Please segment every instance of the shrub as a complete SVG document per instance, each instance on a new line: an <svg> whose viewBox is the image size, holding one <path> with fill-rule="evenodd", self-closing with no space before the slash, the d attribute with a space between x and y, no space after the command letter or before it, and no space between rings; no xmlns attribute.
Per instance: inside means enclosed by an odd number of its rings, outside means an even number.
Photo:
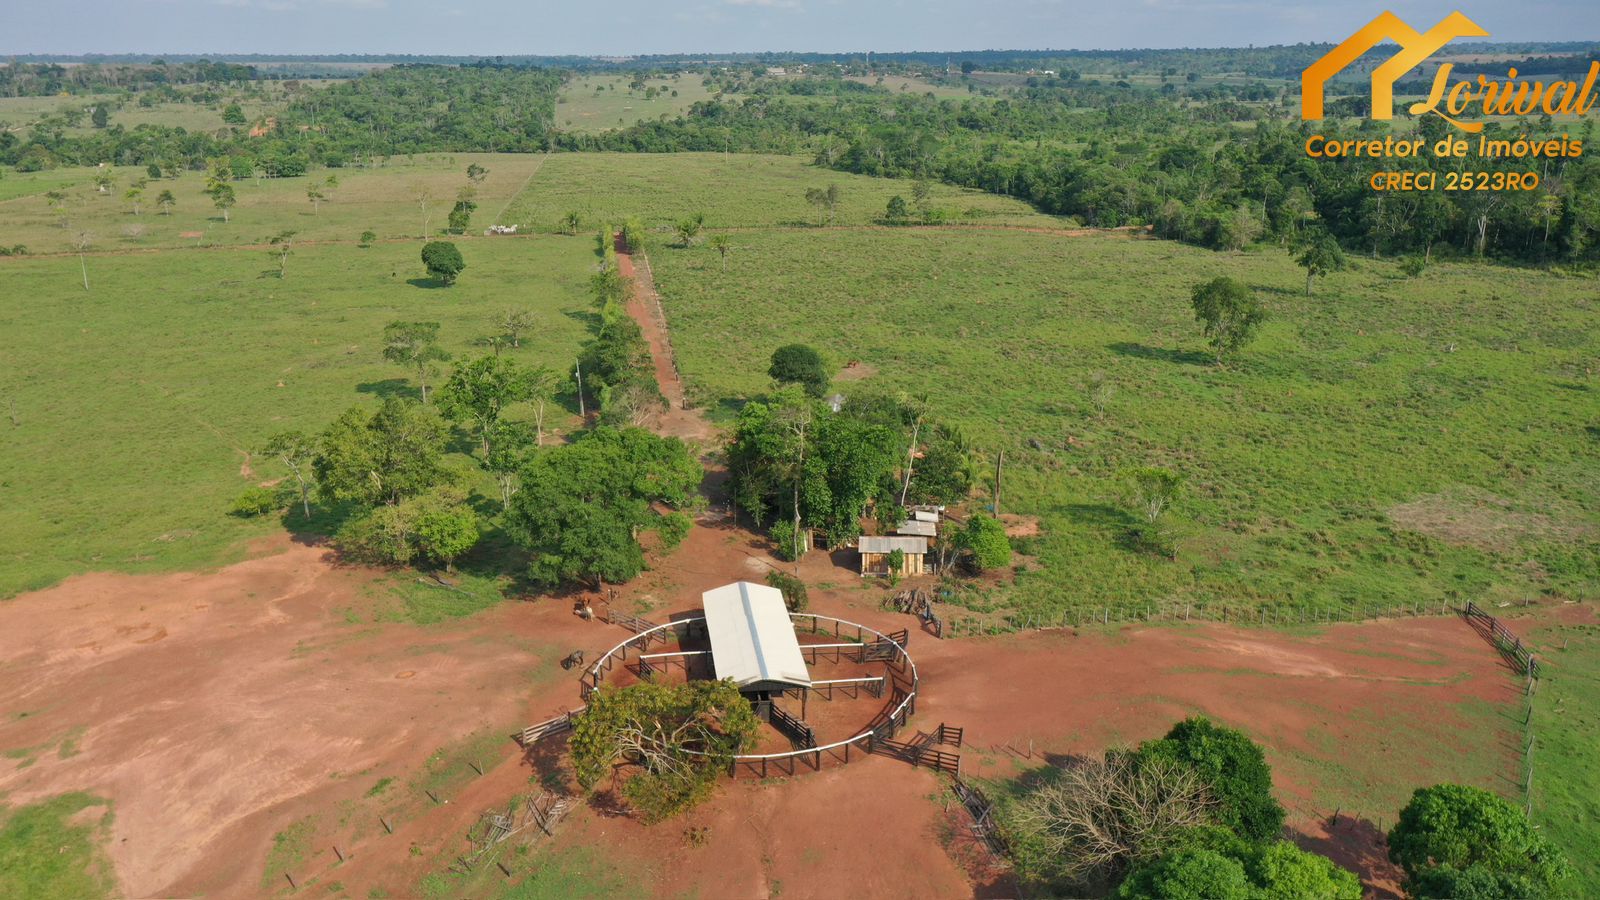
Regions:
<svg viewBox="0 0 1600 900"><path fill-rule="evenodd" d="M825 393L832 378L827 365L818 350L803 344L790 344L778 348L772 355L769 376L781 384L793 383L800 384L808 395L814 398L821 398Z"/></svg>
<svg viewBox="0 0 1600 900"><path fill-rule="evenodd" d="M792 561L796 560L795 547L795 530L792 521L785 519L774 522L769 531L769 537L774 545L774 555L781 560Z"/></svg>
<svg viewBox="0 0 1600 900"><path fill-rule="evenodd" d="M369 247L376 239L377 235L373 230L369 229L362 232L359 239L359 246L364 247Z"/></svg>
<svg viewBox="0 0 1600 900"><path fill-rule="evenodd" d="M808 607L808 593L807 586L800 578L778 571L770 571L766 577L766 582L769 586L779 589L783 596L785 605L789 612L804 612Z"/></svg>
<svg viewBox="0 0 1600 900"><path fill-rule="evenodd" d="M460 273L467 266L459 250L453 243L443 241L433 241L424 245L421 252L422 262L430 275L446 285L453 284Z"/></svg>
<svg viewBox="0 0 1600 900"><path fill-rule="evenodd" d="M244 518L255 517L267 514L279 508L277 493L268 487L254 486L245 490L234 500L231 511L233 515Z"/></svg>
<svg viewBox="0 0 1600 900"><path fill-rule="evenodd" d="M1193 768L1208 785L1217 801L1215 816L1218 823L1251 841L1264 842L1276 839L1283 828L1285 811L1272 795L1271 773L1260 747L1239 731L1214 724L1204 717L1194 717L1178 722L1162 740L1141 743L1135 755L1141 765L1159 760L1179 762Z"/></svg>
<svg viewBox="0 0 1600 900"><path fill-rule="evenodd" d="M1003 525L997 519L981 514L973 514L957 538L958 546L970 552L973 566L979 571L1002 568L1010 564L1012 550Z"/></svg>
<svg viewBox="0 0 1600 900"><path fill-rule="evenodd" d="M1335 865L1332 861L1281 840L1265 846L1253 844L1217 827L1196 828L1175 840L1173 849L1134 868L1115 893L1118 900L1151 900L1175 898L1256 900L1260 898L1316 898L1320 900L1361 900L1362 886L1356 875Z"/></svg>
<svg viewBox="0 0 1600 900"><path fill-rule="evenodd" d="M1416 898L1460 898L1464 900L1486 900L1503 897L1542 897L1558 893L1559 885L1571 875L1570 864L1556 847L1535 831L1523 812L1502 798L1480 788L1451 784L1443 784L1416 790L1389 836L1389 858L1405 870L1407 893Z"/></svg>

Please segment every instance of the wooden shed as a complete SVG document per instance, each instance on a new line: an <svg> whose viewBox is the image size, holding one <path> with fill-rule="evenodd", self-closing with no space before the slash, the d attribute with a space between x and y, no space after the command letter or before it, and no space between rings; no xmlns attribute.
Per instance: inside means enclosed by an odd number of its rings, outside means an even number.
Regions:
<svg viewBox="0 0 1600 900"><path fill-rule="evenodd" d="M923 574L925 570L925 560L928 544L927 538L919 536L861 536L858 544L861 576L890 574L889 555L898 549L903 554L904 560L897 574L905 576Z"/></svg>

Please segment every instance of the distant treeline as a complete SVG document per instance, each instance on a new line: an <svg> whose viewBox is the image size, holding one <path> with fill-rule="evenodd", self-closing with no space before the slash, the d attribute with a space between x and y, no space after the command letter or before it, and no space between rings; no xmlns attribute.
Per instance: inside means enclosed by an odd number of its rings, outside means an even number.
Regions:
<svg viewBox="0 0 1600 900"><path fill-rule="evenodd" d="M309 165L345 166L399 154L439 151L535 152L547 147L561 72L530 68L400 66L299 94L282 112L257 125L266 133L250 136L250 127L232 127L213 132L195 132L173 127L144 124L129 130L117 124L85 134L68 133L65 128L36 128L26 136L0 131L0 162L28 171L63 165L93 165L104 162L120 165L155 166L163 170L200 170L214 160L239 161L230 168L249 172L253 165L278 176L303 173Z"/></svg>
<svg viewBox="0 0 1600 900"><path fill-rule="evenodd" d="M0 67L0 96L10 97L148 90L164 86L249 81L258 78L257 69L248 65L198 60L173 64L90 64L66 66L50 63L32 64L13 62Z"/></svg>
<svg viewBox="0 0 1600 900"><path fill-rule="evenodd" d="M1314 230L1326 229L1350 248L1383 255L1412 253L1429 258L1439 249L1522 260L1590 262L1600 256L1600 164L1593 159L1593 122L1571 132L1590 145L1583 157L1524 161L1307 159L1303 143L1314 130L1281 104L1250 104L1234 98L1202 99L1175 87L1152 89L1084 80L1050 79L997 100L943 100L920 94L845 91L822 102L767 93L697 103L683 116L598 134L557 134L556 144L566 149L650 152L739 150L812 154L819 165L867 175L936 180L1024 199L1046 213L1073 216L1092 226L1150 225L1159 235L1219 249L1238 249L1263 239L1292 245ZM1388 194L1372 191L1367 178L1381 168L1458 170L1469 162L1480 167L1539 172L1540 189L1526 192L1445 192L1442 174L1439 190ZM1554 125L1530 121L1515 127L1489 124L1488 137L1560 136ZM1335 119L1314 128L1331 137L1382 137L1374 122L1348 134ZM1420 136L1437 141L1449 127L1435 116L1422 119Z"/></svg>

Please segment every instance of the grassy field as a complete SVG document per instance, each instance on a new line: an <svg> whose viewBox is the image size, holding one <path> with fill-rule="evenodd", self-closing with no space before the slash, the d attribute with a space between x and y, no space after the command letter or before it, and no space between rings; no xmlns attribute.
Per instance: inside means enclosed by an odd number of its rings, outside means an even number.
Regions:
<svg viewBox="0 0 1600 900"><path fill-rule="evenodd" d="M402 318L441 321L443 345L457 357L488 352L472 342L495 332L492 317L509 306L533 309L541 323L514 354L526 361L566 368L586 334L587 280L592 263L589 240L552 237L532 239L469 239L460 244L469 267L457 285L446 290L426 286L414 242L297 247L279 281L275 262L258 250L192 250L88 257L92 291L83 291L76 257L0 259L0 273L14 302L0 305L0 399L9 413L0 450L0 597L89 570L171 570L219 563L247 539L281 526L240 522L227 515L230 502L245 486L283 475L270 461L246 458L272 432L291 427L318 430L348 406L415 389L405 372L381 360L377 343L385 323Z"/></svg>
<svg viewBox="0 0 1600 900"><path fill-rule="evenodd" d="M469 184L465 171L472 162L488 168L488 175L475 188L479 209L472 222L472 233L480 233L539 168L543 155L491 154L439 154L413 158L397 158L381 168L317 170L298 178L244 180L232 183L238 200L226 223L207 195L205 173L186 172L176 179L151 179L145 189L137 216L124 194L134 180L147 175L142 168L114 168L116 184L107 194L98 193L92 183L94 169L60 169L34 175L12 175L0 180L0 208L0 246L22 244L35 254L67 251L78 232L89 232L96 250L136 250L173 247L201 247L264 243L281 230L296 230L298 240L355 242L364 230L374 230L380 240L420 235L426 218L429 233L442 229L459 190ZM176 201L168 216L155 203L162 190L171 190ZM54 207L43 194L55 189L69 189L68 200ZM331 198L314 207L305 192L315 185ZM325 185L330 174L339 180L336 188Z"/></svg>
<svg viewBox="0 0 1600 900"><path fill-rule="evenodd" d="M86 113L99 103L107 103L109 111L108 125L132 130L142 125L157 125L183 128L190 131L213 131L228 127L222 118L222 111L229 103L238 102L249 122L270 114L282 104L281 97L225 99L212 103L162 101L147 107L114 95L100 95L25 97L0 97L0 123L9 123L9 127L23 132L40 119L70 110L85 110L81 123L64 129L66 134L86 134L95 130Z"/></svg>
<svg viewBox="0 0 1600 900"><path fill-rule="evenodd" d="M1534 735L1532 805L1534 819L1549 837L1565 848L1577 868L1580 884L1600 885L1600 855L1594 852L1600 827L1600 769L1595 766L1595 748L1600 745L1600 627L1592 623L1576 622L1549 625L1532 633L1530 642L1544 665L1534 702L1532 729Z"/></svg>
<svg viewBox="0 0 1600 900"><path fill-rule="evenodd" d="M595 154L554 154L501 219L540 231L556 230L567 211L579 211L587 230L605 221L620 222L629 215L639 216L647 226L667 228L676 220L704 212L707 228L817 224L817 209L804 199L807 189L838 185L841 194L834 224L867 224L882 218L890 197L899 194L910 203L913 184L902 180L879 179L818 168L797 157L704 153L670 154ZM1040 214L1024 203L997 195L933 184L931 203L955 221L1062 228L1061 219Z"/></svg>
<svg viewBox="0 0 1600 900"><path fill-rule="evenodd" d="M931 93L939 99L982 99L982 95L966 89L966 87L931 83L920 79L897 75L881 75L876 77L860 76L848 76L847 80L865 84L880 86L896 93L924 94Z"/></svg>
<svg viewBox="0 0 1600 900"><path fill-rule="evenodd" d="M705 88L702 77L693 73L679 76L648 78L645 86L660 89L658 96L647 98L645 90L633 91L628 88L633 76L600 75L574 78L566 83L558 96L555 123L560 130L582 133L594 133L628 126L640 121L681 114L696 102L710 99L713 95Z"/></svg>
<svg viewBox="0 0 1600 900"><path fill-rule="evenodd" d="M1006 511L1040 515L1045 533L1022 547L1038 559L999 600L1001 607L1046 617L1107 607L1123 611L1196 602L1350 609L1595 593L1600 487L1595 466L1595 359L1600 347L1600 288L1594 281L1489 266L1439 264L1419 279L1405 279L1393 263L1362 260L1304 297L1304 274L1284 253L1219 254L1171 243L1114 236L1070 237L957 228L742 232L726 273L710 249L662 249L652 256L682 369L694 396L724 415L767 388L767 358L780 343L806 340L874 375L851 388L927 392L941 415L960 424L988 459L1006 451ZM1256 343L1225 369L1214 365L1187 303L1193 284L1227 274L1254 286L1273 316ZM1188 478L1175 518L1181 534L1178 560L1170 561L1125 547L1131 517L1121 501L1120 470L1135 465L1168 465ZM1103 373L1116 390L1101 418L1085 393L1093 373Z"/></svg>
<svg viewBox="0 0 1600 900"><path fill-rule="evenodd" d="M110 817L105 801L77 792L15 809L0 805L0 896L19 898L92 898L112 895L113 884L109 862L105 860L99 846L109 831Z"/></svg>

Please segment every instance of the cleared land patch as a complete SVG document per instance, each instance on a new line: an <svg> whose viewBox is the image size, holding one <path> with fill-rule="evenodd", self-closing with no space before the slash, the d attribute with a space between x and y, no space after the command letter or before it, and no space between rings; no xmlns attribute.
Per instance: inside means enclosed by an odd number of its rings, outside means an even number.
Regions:
<svg viewBox="0 0 1600 900"><path fill-rule="evenodd" d="M489 353L475 342L498 332L493 319L508 307L533 310L538 324L511 355L565 372L587 332L588 280L593 258L587 240L551 237L528 240L478 238L460 242L469 267L456 286L444 290L427 286L415 242L296 247L283 280L265 250L178 251L87 258L92 290L84 292L76 257L0 259L0 275L17 301L0 307L0 402L15 417L0 448L0 544L0 597L88 570L153 571L215 564L246 539L284 526L237 521L228 515L230 500L247 486L286 474L254 455L268 435L293 427L315 432L351 405L416 391L412 375L380 358L382 328L394 320L439 321L443 347L460 359ZM554 424L563 428L577 417L554 407Z"/></svg>
<svg viewBox="0 0 1600 900"><path fill-rule="evenodd" d="M806 190L837 185L841 196L831 224L862 225L882 220L890 197L898 195L911 202L913 185L907 181L858 176L812 166L803 158L767 155L700 153L649 154L553 153L539 175L504 214L505 224L520 223L524 229L555 231L566 212L579 211L585 230L637 216L649 227L667 228L680 219L704 212L707 228L738 228L767 225L809 226L819 223L819 209L806 201ZM931 205L948 213L952 221L1051 228L1062 227L1063 220L1040 214L1022 202L988 193L931 184Z"/></svg>
<svg viewBox="0 0 1600 900"><path fill-rule="evenodd" d="M630 90L631 76L599 75L573 78L563 86L557 100L555 124L564 131L591 133L625 127L643 120L682 114L695 102L712 99L713 94L705 88L702 75L685 73L675 77L654 77L646 79L646 90ZM648 88L654 88L659 92L653 98L646 95Z"/></svg>
<svg viewBox="0 0 1600 900"><path fill-rule="evenodd" d="M1391 263L1362 261L1304 297L1304 274L1285 253L1217 254L1170 243L1113 236L1066 237L953 228L740 232L725 271L713 250L664 248L652 257L689 395L722 417L767 389L766 363L774 347L797 339L875 368L872 390L927 392L938 415L957 421L987 457L1006 451L1008 511L1040 515L1044 533L1023 547L1040 561L1001 595L1000 607L1044 618L1200 604L1277 605L1338 611L1559 594L1594 593L1593 540L1573 531L1540 534L1514 546L1479 547L1447 541L1391 520L1390 508L1466 484L1527 509L1558 509L1579 522L1600 508L1592 467L1593 358L1600 349L1599 309L1591 281L1524 271L1439 264L1422 279L1405 279ZM1177 562L1130 550L1119 471L1137 465L1166 465L1189 479ZM1226 368L1215 366L1188 305L1192 285L1222 274L1243 279L1266 301L1272 317L1261 337ZM1102 417L1087 396L1093 373L1103 373L1115 389Z"/></svg>

